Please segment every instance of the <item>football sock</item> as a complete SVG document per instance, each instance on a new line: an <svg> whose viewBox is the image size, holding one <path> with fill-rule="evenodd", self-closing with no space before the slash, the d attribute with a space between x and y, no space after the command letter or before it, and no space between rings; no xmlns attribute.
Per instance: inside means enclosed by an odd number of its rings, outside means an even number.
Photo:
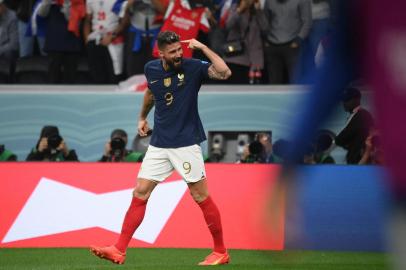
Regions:
<svg viewBox="0 0 406 270"><path fill-rule="evenodd" d="M202 210L204 217L212 236L214 243L214 251L220 253L225 253L226 249L224 245L220 213L216 205L213 201L210 196L203 201L198 204Z"/></svg>
<svg viewBox="0 0 406 270"><path fill-rule="evenodd" d="M120 236L115 246L121 252L125 253L127 247L135 231L141 223L144 217L146 208L147 201L134 197L133 196L129 209L128 209L124 219Z"/></svg>

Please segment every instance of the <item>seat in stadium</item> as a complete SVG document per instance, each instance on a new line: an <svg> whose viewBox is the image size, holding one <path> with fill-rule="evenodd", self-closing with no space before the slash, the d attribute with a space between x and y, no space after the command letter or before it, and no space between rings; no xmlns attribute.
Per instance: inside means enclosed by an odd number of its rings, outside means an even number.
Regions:
<svg viewBox="0 0 406 270"><path fill-rule="evenodd" d="M19 84L45 84L49 83L49 79L50 59L46 56L34 56L28 57L19 58L16 63L15 74L15 82Z"/></svg>

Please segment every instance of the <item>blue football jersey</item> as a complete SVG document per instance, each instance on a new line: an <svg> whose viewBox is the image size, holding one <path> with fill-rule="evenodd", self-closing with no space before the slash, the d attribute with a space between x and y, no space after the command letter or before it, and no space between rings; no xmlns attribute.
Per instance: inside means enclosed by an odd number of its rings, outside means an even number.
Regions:
<svg viewBox="0 0 406 270"><path fill-rule="evenodd" d="M144 70L148 83L148 87L151 91L154 97L155 104L154 125L150 144L156 147L165 148L176 148L199 144L206 139L205 133L198 113L198 93L202 83L208 76L208 68L211 64L207 62L191 58L193 59L183 59L182 66L180 71L170 70L167 71L163 68L161 60L154 60L149 62L145 65Z"/></svg>

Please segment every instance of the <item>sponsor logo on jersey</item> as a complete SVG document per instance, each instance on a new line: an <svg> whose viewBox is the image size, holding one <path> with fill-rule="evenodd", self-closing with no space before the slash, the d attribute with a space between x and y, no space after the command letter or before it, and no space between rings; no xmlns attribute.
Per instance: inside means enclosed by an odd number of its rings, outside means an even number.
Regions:
<svg viewBox="0 0 406 270"><path fill-rule="evenodd" d="M171 78L170 77L168 78L164 78L164 85L165 87L169 87L171 84Z"/></svg>

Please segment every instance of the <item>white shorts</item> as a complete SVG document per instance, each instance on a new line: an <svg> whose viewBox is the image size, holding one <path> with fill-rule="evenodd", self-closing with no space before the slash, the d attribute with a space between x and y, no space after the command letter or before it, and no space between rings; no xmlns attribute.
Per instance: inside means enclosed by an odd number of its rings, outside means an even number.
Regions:
<svg viewBox="0 0 406 270"><path fill-rule="evenodd" d="M143 160L138 176L140 178L161 182L171 175L175 169L187 183L192 183L197 182L206 176L203 157L201 147L196 144L195 145L176 148L160 148L150 145Z"/></svg>

